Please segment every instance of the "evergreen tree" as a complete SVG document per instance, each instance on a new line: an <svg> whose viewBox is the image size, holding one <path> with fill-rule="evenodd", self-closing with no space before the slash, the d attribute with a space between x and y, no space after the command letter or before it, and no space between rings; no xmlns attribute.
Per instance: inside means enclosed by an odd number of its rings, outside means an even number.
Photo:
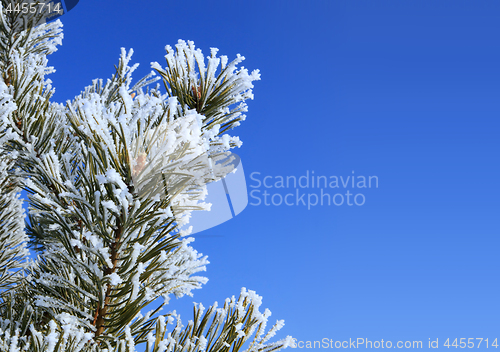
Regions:
<svg viewBox="0 0 500 352"><path fill-rule="evenodd" d="M138 65L130 65L132 52L122 49L115 75L105 81L95 80L71 101L62 104L52 101L54 90L46 76L54 71L46 59L62 42L62 23L58 20L45 24L46 12L22 13L22 3L41 8L39 1L1 0L0 43L0 351L134 351L140 343L149 351L274 351L291 345L291 337L275 342L268 342L283 325L282 320L266 331L270 311L259 312L262 297L243 288L238 298L228 298L220 308L216 303L205 310L201 304L195 305L193 319L184 327L175 312L160 314L172 294L178 297L187 295L207 281L197 273L205 270L207 259L191 247L189 220L191 211L209 208L204 202L207 182L216 181L232 170L230 149L242 145L238 138L226 134L245 119L246 100L252 97L252 82L260 78L258 71L250 72L238 65L245 59L239 55L232 62L212 49L208 59L190 42L179 41L175 48L167 46L166 67L153 63L152 72L132 85L132 74ZM29 193L27 220L19 194L22 189ZM160 82L152 89L150 84L162 80L166 93L160 93ZM28 247L36 254L36 259L30 259ZM159 303L146 314L151 302Z"/></svg>

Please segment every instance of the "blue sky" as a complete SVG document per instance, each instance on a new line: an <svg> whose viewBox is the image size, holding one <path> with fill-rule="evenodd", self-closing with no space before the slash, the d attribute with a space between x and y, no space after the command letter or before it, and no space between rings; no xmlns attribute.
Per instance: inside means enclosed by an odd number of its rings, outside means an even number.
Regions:
<svg viewBox="0 0 500 352"><path fill-rule="evenodd" d="M210 46L233 58L238 52L247 58L243 66L261 71L262 80L255 83L255 99L249 103L248 119L233 132L244 141L239 150L249 189L275 195L275 201L289 193L320 194L320 188L265 188L250 178L285 176L301 177L313 171L316 176L378 176L378 188L324 188L327 194L362 193L366 200L362 206L330 205L251 205L230 221L195 235L194 248L209 256L208 283L191 298L172 300L170 306L189 319L193 300L207 305L238 293L243 286L263 295L263 305L273 312L272 319L286 319L279 336L292 335L300 341L331 339L335 342L364 337L373 341L423 341L423 347L438 337L440 349L447 338L477 338L500 339L500 224L499 219L500 83L500 4L493 1L340 1L254 0L166 1L83 0L63 17L65 36L62 47L48 59L58 71L50 76L56 89L55 101L63 102L77 95L94 78L110 78L122 47L134 49L133 62L142 63L135 76L137 80L150 71L152 60L164 64L164 46L180 39L191 40L208 55Z"/></svg>

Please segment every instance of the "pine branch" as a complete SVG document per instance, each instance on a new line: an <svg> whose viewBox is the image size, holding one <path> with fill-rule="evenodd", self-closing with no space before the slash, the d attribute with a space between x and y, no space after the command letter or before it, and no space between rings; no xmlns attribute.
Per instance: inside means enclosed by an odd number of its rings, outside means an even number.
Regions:
<svg viewBox="0 0 500 352"><path fill-rule="evenodd" d="M40 19L10 14L0 18L0 116L0 206L5 206L0 213L0 243L9 248L0 259L0 268L11 272L0 277L0 287L14 287L0 297L0 352L3 347L33 351L133 351L136 343L148 343L155 351L181 348L220 351L232 344L235 351L240 350L258 325L258 332L265 327L266 315L255 313L260 297L244 290L238 302L227 302L204 338L202 334L210 318L195 308L195 321L185 331L178 325L173 334L165 336L165 323L157 315L168 302L170 293L181 298L207 281L195 274L204 270L209 261L190 246L189 229L185 230L191 211L205 209L206 183L223 177L233 170L226 151L241 144L238 138L222 134L244 119L245 99L252 98L252 81L260 78L256 70L250 76L245 69L236 70L236 66L244 59L240 56L228 66L226 57L217 58L214 48L206 69L201 52L191 43L179 42L176 54L167 46L167 69L152 65L164 80L167 94L161 94L159 89L142 89L157 80L154 71L131 86L133 72L138 65L129 66L132 53L123 49L114 75L104 85L102 80L97 80L66 106L50 102L54 91L45 76L54 70L47 66L46 56L55 51L62 38L60 21L47 25L36 25ZM27 232L39 254L37 260L25 266L25 239L22 235L22 207L15 195L22 187L28 191L30 203ZM251 344L255 351L271 351L285 346L287 342L265 345L266 338L256 337ZM165 302L143 316L141 311L162 296ZM3 7L15 0L1 0ZM22 268L21 272L12 274L12 268ZM214 74L222 61L221 73ZM149 342L156 331L155 343ZM232 317L223 322L223 315Z"/></svg>
<svg viewBox="0 0 500 352"><path fill-rule="evenodd" d="M169 106L161 99L139 93L139 99L134 102L130 101L126 81L122 79L122 85L118 90L120 97L113 105L106 93L114 95L115 89L103 90L101 94L91 93L89 97L78 97L68 108L72 132L82 141L81 148L82 164L76 166L77 178L52 155L45 163L45 168L38 171L41 176L28 185L37 197L31 200L37 211L33 222L39 225L37 232L45 250L45 261L73 268L59 284L43 272L61 273L61 269L53 269L45 265L37 276L35 289L38 305L54 318L69 308L65 302L73 302L72 314L78 316L82 325L95 332L96 337L118 333L148 304L159 296L174 293L178 295L188 294L206 280L190 275L204 268L206 261L189 247L186 240L177 240L180 235L171 235L179 224L173 213L181 214L195 208L201 193L193 193L197 185L189 170L198 164L196 150L202 140L196 141L190 146L186 137L191 129L197 127L195 116L172 119ZM134 182L132 160L145 144L148 152L172 161L163 165L161 160L148 164L168 178L168 186L148 188L149 193L157 192L158 200L133 192L141 189L141 182ZM63 293L73 272L79 272L81 277L89 277L94 287L79 281L87 301L83 304L76 299L68 300L70 293ZM54 170L57 176L60 198L51 195L50 189L40 189L54 178ZM171 143L159 138L161 129L176 131L175 135L170 135ZM81 228L72 227L66 218L71 218L82 224ZM119 116L128 111L132 116L119 122ZM50 290L55 285L59 287L57 293ZM120 62L129 60L124 53ZM151 102L141 106L145 99ZM146 120L137 117L148 116ZM147 289L140 293L140 287ZM132 260L127 260L132 252Z"/></svg>
<svg viewBox="0 0 500 352"><path fill-rule="evenodd" d="M203 116L203 130L210 135L214 142L218 141L215 137L239 125L247 117L241 113L248 111L245 99L253 99L252 82L260 79L259 70L254 70L250 75L245 67L237 70L236 66L246 58L238 54L236 59L228 64L227 56L216 57L218 49L212 48L207 65L200 49L195 49L194 42L179 40L175 50L170 46L166 46L167 53L165 57L167 62L167 69L155 62L150 65L162 78L168 94L177 98L183 111L194 109ZM230 141L231 146L240 146L239 140ZM221 64L220 73L215 73Z"/></svg>
<svg viewBox="0 0 500 352"><path fill-rule="evenodd" d="M2 210L0 214L0 246L2 250L0 253L0 290L7 289L17 282L22 278L19 271L25 267L25 257L29 254L26 247L27 237L24 232L24 211L22 207L22 201L19 197L18 192L20 191L17 178L8 172L14 167L14 162L8 159L6 155L0 155L0 209Z"/></svg>
<svg viewBox="0 0 500 352"><path fill-rule="evenodd" d="M176 352L186 351L193 352L203 351L210 352L218 352L239 351L246 347L245 352L267 352L276 351L289 346L292 341L291 337L272 343L267 343L283 325L283 321L279 321L266 333L266 326L271 313L267 308L263 313L259 312L262 298L253 291L243 288L238 299L234 297L226 300L222 308L218 308L217 302L204 313L205 309L202 304L194 304L194 319L189 321L187 327L183 327L179 316L173 315L168 317L168 322L172 323L175 316L177 317L177 322L172 332L167 334L167 330L164 317L160 317L157 324L156 337L150 332L145 339L147 352L169 351ZM143 341L136 339L135 343Z"/></svg>
<svg viewBox="0 0 500 352"><path fill-rule="evenodd" d="M54 46L60 42L59 23L35 28L29 26L37 20L36 16L20 18L13 13L4 17L3 10L0 19L0 69L4 82L0 83L2 106L0 113L0 150L2 162L2 181L0 187L2 192L0 220L3 245L7 250L4 258L10 259L9 268L16 267L15 282L10 281L12 293L2 292L1 311L8 313L10 320L22 322L22 329L24 334L33 317L38 316L28 303L30 299L23 272L28 254L26 247L27 238L24 232L24 210L17 194L23 185L23 179L27 176L19 171L23 169L29 172L30 168L27 157L36 150L36 141L47 142L43 137L45 133L53 132L53 129L40 129L39 120L51 120L40 116L55 113L54 106L49 106L48 99L52 93L48 84L42 77L51 70L46 67L46 55L56 50ZM27 298L23 303L21 297ZM3 1L2 6L9 2ZM18 297L17 301L12 297ZM35 154L39 156L38 150Z"/></svg>

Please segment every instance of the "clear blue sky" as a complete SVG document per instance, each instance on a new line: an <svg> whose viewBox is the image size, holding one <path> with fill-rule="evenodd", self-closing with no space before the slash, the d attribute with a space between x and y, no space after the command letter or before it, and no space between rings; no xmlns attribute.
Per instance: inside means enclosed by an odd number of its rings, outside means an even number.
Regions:
<svg viewBox="0 0 500 352"><path fill-rule="evenodd" d="M243 66L261 70L262 80L255 83L255 100L249 103L248 119L234 131L244 142L238 152L242 159L249 189L275 195L275 202L289 193L321 194L320 188L257 188L250 175L261 180L266 176L302 176L314 172L315 176L378 176L378 188L323 189L324 193L362 193L367 201L361 206L315 206L308 210L306 205L250 205L234 219L195 236L194 248L209 256L208 283L191 298L172 300L169 308L181 310L186 321L191 315L191 301L202 302L205 306L238 293L243 286L263 295L263 305L273 312L272 319L286 319L279 336L291 335L302 341L328 339L336 341L365 338L375 341L423 340L439 338L440 348L447 338L500 338L500 168L499 164L500 140L500 3L493 1L382 1L211 0L201 1L142 0L83 0L62 18L65 34L62 47L48 59L58 72L50 76L56 89L55 101L63 102L79 93L92 79L111 77L122 47L134 49L133 62L141 63L136 80L150 71L149 62L156 61L164 65L164 46L180 39L191 40L208 55L211 46L232 58L239 52L247 58Z"/></svg>

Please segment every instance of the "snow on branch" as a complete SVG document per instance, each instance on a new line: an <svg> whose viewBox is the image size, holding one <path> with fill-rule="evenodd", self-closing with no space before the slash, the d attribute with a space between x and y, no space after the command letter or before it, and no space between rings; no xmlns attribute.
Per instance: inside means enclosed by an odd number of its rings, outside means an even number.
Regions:
<svg viewBox="0 0 500 352"><path fill-rule="evenodd" d="M132 86L132 75L138 65L131 62L133 51L122 49L116 71L107 81L95 80L79 95L64 105L50 101L55 90L46 75L55 71L48 64L47 56L56 50L63 37L61 21L35 26L36 20L4 15L2 10L0 32L0 243L3 250L0 254L0 351L80 351L133 352L140 343L146 343L148 351L236 351L240 350L268 352L286 347L290 338L272 343L267 342L284 324L280 320L266 333L269 311L259 312L261 297L243 288L239 298L227 299L223 307L211 306L205 314L202 304L195 306L195 318L184 328L175 314L157 317L172 296L190 296L208 280L198 274L206 270L208 259L193 248L188 226L191 212L209 208L205 201L207 183L221 178L234 169L227 153L231 148L242 146L239 137L224 134L245 119L246 100L253 99L253 82L260 79L258 70L251 72L238 65L245 59L240 54L231 62L212 48L207 61L192 42L179 41L174 50L167 45L166 69L154 62L152 72ZM24 211L18 193L22 188L29 193L28 223L24 222ZM167 93L145 87L163 78ZM28 261L27 237L39 257ZM164 301L145 314L145 307L160 298ZM178 319L173 331L167 333L167 325ZM13 0L0 0L3 9Z"/></svg>

